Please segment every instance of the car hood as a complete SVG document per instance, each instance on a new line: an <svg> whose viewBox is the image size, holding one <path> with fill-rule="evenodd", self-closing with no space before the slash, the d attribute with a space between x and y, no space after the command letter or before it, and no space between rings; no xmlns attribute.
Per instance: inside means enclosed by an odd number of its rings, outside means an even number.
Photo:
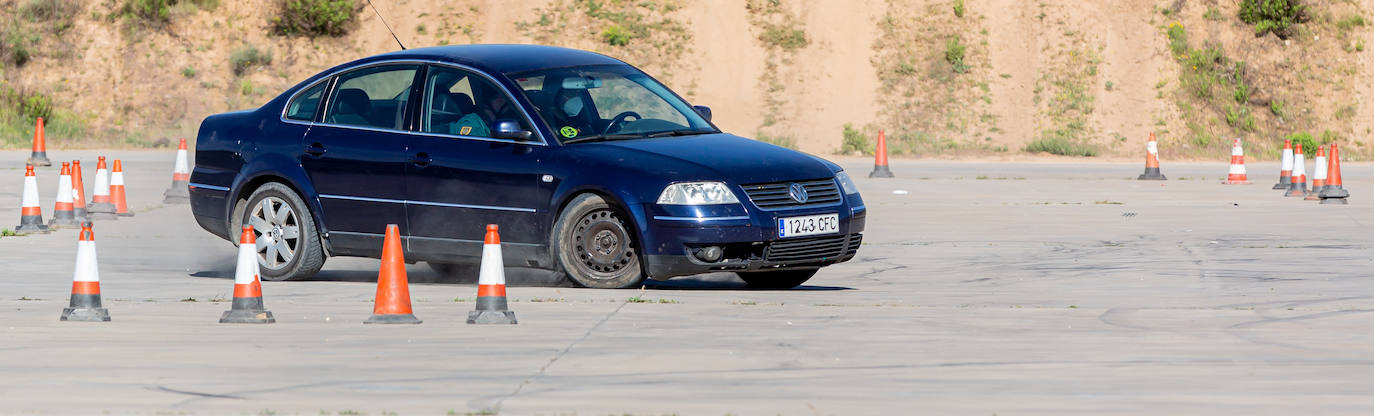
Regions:
<svg viewBox="0 0 1374 416"><path fill-rule="evenodd" d="M723 180L737 185L824 178L832 177L839 169L838 165L805 153L729 134L718 133L701 135L570 144L566 148L568 153L578 155L579 159L590 158L622 170L638 170L644 174L665 177L672 181L709 180Z"/></svg>

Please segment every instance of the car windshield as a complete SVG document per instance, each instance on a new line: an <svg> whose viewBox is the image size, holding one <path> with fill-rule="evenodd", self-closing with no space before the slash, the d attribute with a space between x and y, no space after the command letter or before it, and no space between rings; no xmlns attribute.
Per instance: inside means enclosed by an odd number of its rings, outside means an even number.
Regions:
<svg viewBox="0 0 1374 416"><path fill-rule="evenodd" d="M684 101L652 78L629 66L605 65L551 69L508 74L518 85L529 101L536 107L538 115L564 144L594 140L636 139L719 132L713 126Z"/></svg>

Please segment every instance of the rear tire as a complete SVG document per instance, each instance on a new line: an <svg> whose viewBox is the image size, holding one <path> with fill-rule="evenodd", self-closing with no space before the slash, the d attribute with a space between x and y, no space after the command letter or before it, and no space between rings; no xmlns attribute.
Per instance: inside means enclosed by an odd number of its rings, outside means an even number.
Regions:
<svg viewBox="0 0 1374 416"><path fill-rule="evenodd" d="M636 287L645 279L632 230L622 218L626 218L624 213L613 207L600 196L592 194L584 194L577 197L564 209L554 227L554 245L560 267L575 284L590 288L616 289Z"/></svg>
<svg viewBox="0 0 1374 416"><path fill-rule="evenodd" d="M244 224L252 224L257 238L261 244L265 238L269 247L263 247L258 253L261 279L270 281L291 280L304 280L312 277L323 267L325 255L313 220L313 216L304 202L292 189L280 183L270 182L259 186L241 206L234 209L235 217L230 231L236 246L238 245L238 234Z"/></svg>
<svg viewBox="0 0 1374 416"><path fill-rule="evenodd" d="M817 273L820 269L806 269L804 270L789 270L758 272L737 272L736 274L747 283L747 288L752 289L790 289L801 285L807 281Z"/></svg>

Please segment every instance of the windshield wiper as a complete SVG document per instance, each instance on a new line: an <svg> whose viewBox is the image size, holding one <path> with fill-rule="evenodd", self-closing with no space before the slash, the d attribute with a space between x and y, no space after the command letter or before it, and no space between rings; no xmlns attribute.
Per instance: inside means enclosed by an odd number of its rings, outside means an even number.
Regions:
<svg viewBox="0 0 1374 416"><path fill-rule="evenodd" d="M594 135L575 138L563 140L562 143L566 145L581 142L597 141L641 138L645 136L638 134L597 134L599 135Z"/></svg>
<svg viewBox="0 0 1374 416"><path fill-rule="evenodd" d="M695 135L716 133L716 131L706 130L672 130L653 133L644 137L653 138L672 136L680 136Z"/></svg>

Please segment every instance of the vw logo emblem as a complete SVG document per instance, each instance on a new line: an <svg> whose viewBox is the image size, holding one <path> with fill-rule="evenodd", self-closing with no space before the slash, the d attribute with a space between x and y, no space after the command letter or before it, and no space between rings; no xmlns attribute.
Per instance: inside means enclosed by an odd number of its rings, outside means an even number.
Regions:
<svg viewBox="0 0 1374 416"><path fill-rule="evenodd" d="M801 184L797 183L792 183L789 187L789 196L795 201L802 204L806 203L809 198L808 194L805 188Z"/></svg>

